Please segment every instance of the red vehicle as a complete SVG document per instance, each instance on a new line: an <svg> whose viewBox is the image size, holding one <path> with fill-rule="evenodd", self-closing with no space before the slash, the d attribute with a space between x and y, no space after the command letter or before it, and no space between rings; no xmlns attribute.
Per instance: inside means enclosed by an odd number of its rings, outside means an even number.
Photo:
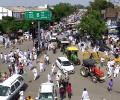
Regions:
<svg viewBox="0 0 120 100"><path fill-rule="evenodd" d="M95 66L95 62L96 63L93 59L88 59L83 61L83 66L80 70L80 74L84 77L86 77L90 76L93 82L96 83L97 81L102 82L106 81L105 80L104 72L102 70L101 71L99 67Z"/></svg>

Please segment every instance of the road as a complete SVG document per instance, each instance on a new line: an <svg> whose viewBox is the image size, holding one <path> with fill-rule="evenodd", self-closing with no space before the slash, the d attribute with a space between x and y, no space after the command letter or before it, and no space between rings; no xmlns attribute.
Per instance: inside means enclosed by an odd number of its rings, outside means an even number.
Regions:
<svg viewBox="0 0 120 100"><path fill-rule="evenodd" d="M89 95L91 99L92 100L102 100L102 98L106 98L106 100L119 100L120 96L120 88L119 83L120 85L120 79L119 77L115 79L114 78L114 83L113 90L110 94L107 90L107 83L108 79L107 78L106 82L102 83L92 83L91 79L89 78L85 78L81 76L79 72L80 66L75 66L75 73L76 74L70 75L70 81L72 85L73 91L73 93L72 100L80 100L82 94L83 88L87 88ZM51 64L52 64L53 62L54 63L56 58L60 56L63 56L61 52L58 49L56 54L54 54L50 51L49 50L48 54L50 58L50 61L51 63L50 65L46 67L46 71L42 73L40 73L40 78L38 80L34 81L33 78L33 73L30 71L28 69L24 75L24 77L28 86L24 93L26 97L30 95L35 98L37 96L39 85L40 87L40 84L47 81L47 75L49 72L51 68ZM27 49L32 47L32 42L30 41L28 41L23 44L24 45L16 46L23 50ZM0 64L0 70L7 70L7 65L9 64ZM8 52L12 49L10 48L8 49L0 48L0 52ZM38 64L34 62L34 67L35 65L38 69L39 72L39 69ZM38 60L44 59L43 58L43 56L41 56ZM65 100L68 100L66 97ZM79 55L81 54L79 51Z"/></svg>

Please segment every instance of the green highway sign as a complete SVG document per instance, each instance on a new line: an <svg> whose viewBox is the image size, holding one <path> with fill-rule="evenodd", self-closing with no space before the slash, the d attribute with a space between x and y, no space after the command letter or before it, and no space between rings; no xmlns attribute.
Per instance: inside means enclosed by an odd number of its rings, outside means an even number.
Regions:
<svg viewBox="0 0 120 100"><path fill-rule="evenodd" d="M25 14L25 19L28 20L51 20L52 18L52 12L48 10L44 11L26 11Z"/></svg>

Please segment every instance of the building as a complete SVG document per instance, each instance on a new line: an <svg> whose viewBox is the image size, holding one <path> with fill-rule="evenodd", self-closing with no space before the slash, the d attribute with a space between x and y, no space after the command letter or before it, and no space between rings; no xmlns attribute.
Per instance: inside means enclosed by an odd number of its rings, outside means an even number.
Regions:
<svg viewBox="0 0 120 100"><path fill-rule="evenodd" d="M103 16L106 22L107 27L108 29L108 33L117 33L118 31L118 26L119 28L118 23L118 18L119 10L116 8L107 8L103 11L102 12Z"/></svg>
<svg viewBox="0 0 120 100"><path fill-rule="evenodd" d="M25 17L24 16L25 11L41 11L49 9L48 8L48 7L46 4L45 6L41 6L31 7L17 6L10 6L0 7L0 20L4 19L2 18L6 16L7 16L16 18L17 20L21 20Z"/></svg>
<svg viewBox="0 0 120 100"><path fill-rule="evenodd" d="M8 6L10 7L5 7L8 9L12 11L12 17L16 18L16 19L20 20L24 18L24 14L27 9L26 7L22 6Z"/></svg>
<svg viewBox="0 0 120 100"><path fill-rule="evenodd" d="M7 16L12 17L12 10L10 10L4 7L0 7L0 20L2 20L2 17Z"/></svg>

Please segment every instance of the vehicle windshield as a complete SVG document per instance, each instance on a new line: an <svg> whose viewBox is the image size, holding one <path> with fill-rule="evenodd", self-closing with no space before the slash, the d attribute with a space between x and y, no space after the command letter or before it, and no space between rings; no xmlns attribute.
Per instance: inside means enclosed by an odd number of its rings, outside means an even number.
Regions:
<svg viewBox="0 0 120 100"><path fill-rule="evenodd" d="M7 96L9 93L10 88L5 86L0 85L0 96Z"/></svg>
<svg viewBox="0 0 120 100"><path fill-rule="evenodd" d="M40 93L40 95L39 100L55 100L53 98L53 94L51 93Z"/></svg>
<svg viewBox="0 0 120 100"><path fill-rule="evenodd" d="M65 66L70 66L72 64L68 61L62 61L62 65Z"/></svg>

